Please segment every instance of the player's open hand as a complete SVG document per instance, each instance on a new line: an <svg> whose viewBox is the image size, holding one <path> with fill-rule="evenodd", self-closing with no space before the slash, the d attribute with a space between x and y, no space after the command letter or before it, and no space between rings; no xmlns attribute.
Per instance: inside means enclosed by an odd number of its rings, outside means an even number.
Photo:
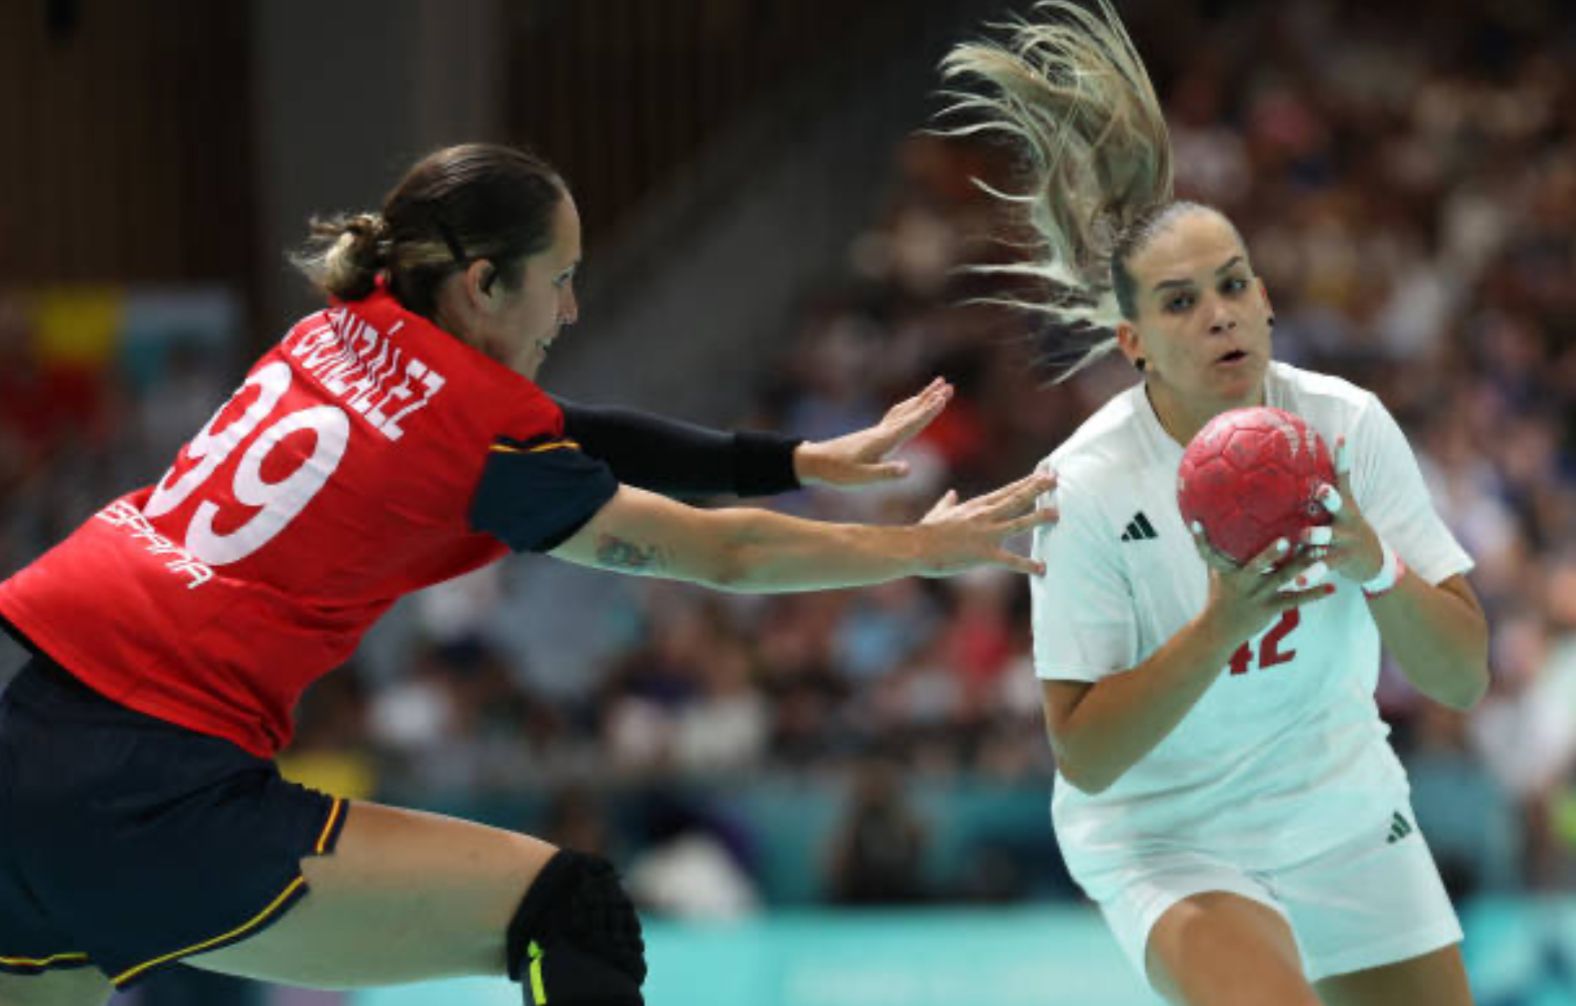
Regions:
<svg viewBox="0 0 1576 1006"><path fill-rule="evenodd" d="M1283 611L1321 600L1333 592L1333 586L1322 582L1329 571L1322 557L1285 538L1279 539L1241 565L1211 546L1201 525L1195 522L1190 529L1195 545L1210 571L1209 598L1205 608L1221 620L1222 629L1236 641L1249 639Z"/></svg>
<svg viewBox="0 0 1576 1006"><path fill-rule="evenodd" d="M1337 439L1334 452L1334 463L1337 479L1337 486L1323 485L1316 492L1315 499L1332 518L1332 525L1311 527L1304 531L1300 543L1306 551L1325 561L1331 569L1353 582L1364 583L1378 575L1383 563L1383 547L1377 534L1363 516L1357 505L1350 481L1350 454L1346 439L1343 435Z"/></svg>
<svg viewBox="0 0 1576 1006"><path fill-rule="evenodd" d="M906 461L889 459L889 455L905 445L929 425L948 403L954 392L953 386L939 376L920 392L892 406L878 423L865 429L826 441L800 443L794 453L794 467L801 484L856 488L889 481L905 476L910 471Z"/></svg>
<svg viewBox="0 0 1576 1006"><path fill-rule="evenodd" d="M928 531L923 540L925 566L924 575L935 577L953 575L981 565L999 565L1024 574L1044 575L1045 564L1007 549L1005 539L1057 520L1056 508L1038 499L1055 488L1056 476L1049 472L1037 472L984 495L960 502L956 492L950 489L918 523Z"/></svg>

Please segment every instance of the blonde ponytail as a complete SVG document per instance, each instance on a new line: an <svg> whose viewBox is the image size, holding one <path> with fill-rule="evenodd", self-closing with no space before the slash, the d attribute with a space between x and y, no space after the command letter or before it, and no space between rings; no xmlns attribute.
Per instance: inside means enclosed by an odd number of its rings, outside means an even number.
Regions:
<svg viewBox="0 0 1576 1006"><path fill-rule="evenodd" d="M1061 374L1064 379L1115 348L1114 326L1133 313L1131 280L1125 277L1125 261L1143 234L1152 233L1173 204L1173 170L1169 135L1157 96L1134 45L1108 0L1098 0L1094 11L1065 0L1044 0L1033 7L1035 22L1019 19L1005 25L1005 38L959 45L942 61L942 74L949 83L971 78L985 83L985 92L947 91L953 102L941 116L965 116L971 121L939 131L946 136L997 134L1010 138L1027 156L1027 184L1023 193L1011 194L984 187L1023 213L1035 232L1037 260L1020 264L974 267L979 271L1035 277L1046 282L1052 292L1045 301L997 300L1049 317L1060 343L1058 357L1076 360Z"/></svg>

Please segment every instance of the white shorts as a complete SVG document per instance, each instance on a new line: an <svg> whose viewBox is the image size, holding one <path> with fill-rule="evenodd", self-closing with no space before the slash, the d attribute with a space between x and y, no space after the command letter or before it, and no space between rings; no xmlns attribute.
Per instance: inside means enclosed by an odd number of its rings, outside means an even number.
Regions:
<svg viewBox="0 0 1576 1006"><path fill-rule="evenodd" d="M1286 920L1294 934L1308 981L1403 961L1461 941L1463 933L1429 850L1408 806L1393 819L1389 831L1345 844L1292 867L1268 872L1251 872L1204 853L1169 854L1137 863L1111 897L1099 903L1103 915L1128 959L1147 983L1145 955L1149 932L1166 911L1185 898L1207 892L1232 892L1274 909Z"/></svg>

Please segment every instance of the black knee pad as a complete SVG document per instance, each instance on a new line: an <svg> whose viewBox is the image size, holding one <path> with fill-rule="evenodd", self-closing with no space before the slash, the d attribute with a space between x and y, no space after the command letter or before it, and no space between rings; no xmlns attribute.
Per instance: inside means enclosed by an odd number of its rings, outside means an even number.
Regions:
<svg viewBox="0 0 1576 1006"><path fill-rule="evenodd" d="M647 972L639 919L611 864L600 857L562 849L549 860L527 892L508 927L506 945L509 976L525 985L526 1003L549 1003L553 1006L637 1006L642 1002L639 990Z"/></svg>

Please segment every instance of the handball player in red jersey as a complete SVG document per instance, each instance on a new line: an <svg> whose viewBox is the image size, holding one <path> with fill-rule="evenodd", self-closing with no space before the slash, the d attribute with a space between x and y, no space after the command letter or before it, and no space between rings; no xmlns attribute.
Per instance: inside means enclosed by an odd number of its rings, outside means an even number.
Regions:
<svg viewBox="0 0 1576 1006"><path fill-rule="evenodd" d="M639 414L559 404L534 383L550 343L578 314L572 279L580 258L580 220L564 181L542 160L505 146L469 145L441 150L416 164L375 213L324 222L298 263L332 299L331 307L303 319L253 367L235 394L188 443L159 482L109 503L54 549L0 585L0 619L34 655L0 699L0 996L5 1006L99 1006L111 993L174 963L294 985L346 988L463 975L507 974L521 983L526 1003L574 1006L639 1004L646 967L638 919L607 861L478 824L359 801L353 804L281 780L271 760L291 737L291 712L305 687L350 657L362 635L399 597L521 550L586 565L746 592L811 590L955 573L987 563L1038 574L1040 565L1003 548L1003 539L1054 519L1034 502L1053 482L1039 474L962 504L949 494L917 525L879 527L811 522L757 509L696 510L663 493L780 491L807 481L859 483L900 473L883 455L926 425L951 393L937 381L868 430L816 445L765 434L722 434Z"/></svg>

